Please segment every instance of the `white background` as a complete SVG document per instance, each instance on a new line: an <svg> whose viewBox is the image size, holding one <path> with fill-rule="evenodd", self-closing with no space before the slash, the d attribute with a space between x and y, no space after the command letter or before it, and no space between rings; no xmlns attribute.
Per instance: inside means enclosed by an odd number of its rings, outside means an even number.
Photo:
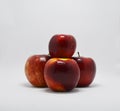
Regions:
<svg viewBox="0 0 120 111"><path fill-rule="evenodd" d="M114 111L120 111L120 71L120 6L120 0L55 0L0 0L0 111L21 111L25 110L44 111L81 111L79 110L88 111L86 110L95 111ZM55 93L47 88L39 89L41 88L35 88L30 85L27 80L24 73L24 65L28 57L35 54L48 54L48 44L51 37L55 34L61 34L59 33L69 34L73 35L77 41L77 46L76 53L78 50L82 56L87 56L92 57L95 61L97 66L97 70L95 79L93 83L90 87L86 88L75 88L72 92L68 93ZM75 52L74 56L78 56Z"/></svg>

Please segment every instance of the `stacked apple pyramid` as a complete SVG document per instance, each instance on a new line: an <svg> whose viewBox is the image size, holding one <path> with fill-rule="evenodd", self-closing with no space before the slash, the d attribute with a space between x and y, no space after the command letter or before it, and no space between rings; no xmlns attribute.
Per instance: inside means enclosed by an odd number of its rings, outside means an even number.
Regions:
<svg viewBox="0 0 120 111"><path fill-rule="evenodd" d="M33 86L38 87L47 87L47 86L54 91L64 92L66 91L70 91L76 87L85 87L90 85L94 79L96 71L96 66L94 61L92 58L80 57L79 53L78 52L78 57L72 57L76 49L76 42L75 38L71 35L61 34L57 34L52 37L49 42L49 55L34 55L28 58L25 65L25 73L28 80Z"/></svg>

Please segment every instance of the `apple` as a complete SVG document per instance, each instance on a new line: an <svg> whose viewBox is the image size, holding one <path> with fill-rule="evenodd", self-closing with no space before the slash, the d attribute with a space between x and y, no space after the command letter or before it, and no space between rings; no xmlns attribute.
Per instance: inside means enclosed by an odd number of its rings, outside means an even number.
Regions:
<svg viewBox="0 0 120 111"><path fill-rule="evenodd" d="M45 80L47 85L51 90L59 92L64 92L69 91L76 87L80 78L80 70L78 65L76 61L72 59L68 58L51 58L53 59L49 59L47 63L45 64L44 75Z"/></svg>
<svg viewBox="0 0 120 111"><path fill-rule="evenodd" d="M73 57L74 61L75 59L76 61L77 62L80 69L80 77L77 87L85 87L90 85L93 81L95 77L96 73L96 65L93 59L92 58L84 57L80 57L79 53L78 52L79 57Z"/></svg>
<svg viewBox="0 0 120 111"><path fill-rule="evenodd" d="M56 57L61 58L68 58L72 57L73 53L74 54L76 47L76 42L75 38L71 35L61 34L57 34L55 35L50 39L49 44L49 55L50 53L51 57L55 57L54 58Z"/></svg>
<svg viewBox="0 0 120 111"><path fill-rule="evenodd" d="M44 68L46 63L50 58L50 56L46 55L34 55L30 57L29 57L26 62L25 67L25 74L28 80L33 86L40 87L46 87L47 86L45 81L44 78Z"/></svg>

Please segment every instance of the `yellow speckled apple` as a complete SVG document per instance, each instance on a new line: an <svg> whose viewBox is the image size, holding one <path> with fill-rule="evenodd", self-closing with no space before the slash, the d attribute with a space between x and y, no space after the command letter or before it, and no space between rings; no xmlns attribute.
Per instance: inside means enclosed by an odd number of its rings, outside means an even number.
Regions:
<svg viewBox="0 0 120 111"><path fill-rule="evenodd" d="M46 55L34 55L30 57L29 57L26 62L25 67L25 73L28 80L33 86L40 87L46 87L47 86L45 81L44 78L44 68L46 63L50 58L50 56Z"/></svg>

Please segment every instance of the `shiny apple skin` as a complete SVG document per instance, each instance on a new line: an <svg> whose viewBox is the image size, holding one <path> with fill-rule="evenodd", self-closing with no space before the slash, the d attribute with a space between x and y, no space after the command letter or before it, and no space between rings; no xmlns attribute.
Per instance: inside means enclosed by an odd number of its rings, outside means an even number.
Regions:
<svg viewBox="0 0 120 111"><path fill-rule="evenodd" d="M50 58L50 56L46 55L34 55L30 57L29 57L26 62L25 67L25 74L28 80L33 86L40 87L47 87L46 83L44 79L44 68L46 63Z"/></svg>
<svg viewBox="0 0 120 111"><path fill-rule="evenodd" d="M76 42L75 38L71 35L60 34L56 34L58 35L54 35L50 40L49 45L49 53L51 56L52 57L64 58L68 58L72 57L73 53L74 54L76 47Z"/></svg>
<svg viewBox="0 0 120 111"><path fill-rule="evenodd" d="M66 92L71 90L77 86L80 76L80 70L78 65L76 61L72 59L68 59L67 57L67 59L59 58L53 58L51 59L46 63L44 71L44 77L47 84L49 88L53 90L53 91L62 92Z"/></svg>
<svg viewBox="0 0 120 111"><path fill-rule="evenodd" d="M74 61L75 59L76 61L77 62L80 69L80 79L78 83L77 87L86 87L90 85L93 81L95 77L96 73L96 66L95 62L92 58L82 57L73 57Z"/></svg>

